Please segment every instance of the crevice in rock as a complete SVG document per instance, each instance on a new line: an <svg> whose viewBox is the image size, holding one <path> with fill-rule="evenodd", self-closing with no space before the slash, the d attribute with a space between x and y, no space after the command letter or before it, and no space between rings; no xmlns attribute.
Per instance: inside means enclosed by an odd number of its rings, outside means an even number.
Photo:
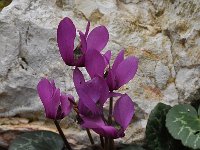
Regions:
<svg viewBox="0 0 200 150"><path fill-rule="evenodd" d="M23 62L20 62L20 64L21 68L27 70L27 67L28 63L24 57L21 57L21 61Z"/></svg>
<svg viewBox="0 0 200 150"><path fill-rule="evenodd" d="M187 47L185 45L187 41L187 39L185 38L181 38L183 39L179 39L181 40L179 41L182 46L185 47Z"/></svg>
<svg viewBox="0 0 200 150"><path fill-rule="evenodd" d="M19 43L19 48L18 46L19 52L18 56L19 62L19 64L21 68L27 70L28 68L28 63L27 59L23 56L22 51L22 40L21 33L19 33L20 38ZM29 25L26 31L26 35L25 33L26 38L25 41L27 45L27 41L28 37L27 39L29 29Z"/></svg>
<svg viewBox="0 0 200 150"><path fill-rule="evenodd" d="M125 4L128 4L133 3L133 0L119 0L119 2L121 2ZM137 1L136 3L138 3Z"/></svg>
<svg viewBox="0 0 200 150"><path fill-rule="evenodd" d="M28 64L28 63L25 57L21 57L22 61L26 63L25 64L29 65Z"/></svg>
<svg viewBox="0 0 200 150"><path fill-rule="evenodd" d="M187 97L187 101L190 101L192 106L193 106L197 111L200 105L200 88L195 91L197 92L195 92L191 94L190 95L188 99Z"/></svg>
<svg viewBox="0 0 200 150"><path fill-rule="evenodd" d="M169 63L172 67L170 71L171 73L171 77L174 78L175 81L177 73L175 66L174 67L174 62L173 49L175 48L173 48L175 41L175 39L173 35L172 36L172 31L168 30L170 29L165 29L164 31L163 29L163 34L169 38L171 45L170 43L170 48L168 56L169 54L171 58L171 60L169 60ZM179 91L176 85L176 82L174 82L175 87L177 91ZM178 100L180 97L180 93L178 93ZM174 73L175 74L172 74L172 70Z"/></svg>
<svg viewBox="0 0 200 150"><path fill-rule="evenodd" d="M75 4L73 3L75 3L74 0L56 0L55 4L57 4L55 5L61 9L73 9Z"/></svg>
<svg viewBox="0 0 200 150"><path fill-rule="evenodd" d="M148 115L149 114L145 113L145 111L140 107L139 106L137 103L134 103L135 107L135 111L134 118L136 120L145 119Z"/></svg>
<svg viewBox="0 0 200 150"><path fill-rule="evenodd" d="M55 3L59 8L63 8L64 4L63 5L63 0L56 0L56 3Z"/></svg>
<svg viewBox="0 0 200 150"><path fill-rule="evenodd" d="M34 10L33 5L34 7L34 4L39 0L31 0L29 3L28 7L24 10L25 15L26 13L27 12L31 10Z"/></svg>
<svg viewBox="0 0 200 150"><path fill-rule="evenodd" d="M25 39L26 45L28 45L29 35L29 25L28 25L25 36L26 38Z"/></svg>

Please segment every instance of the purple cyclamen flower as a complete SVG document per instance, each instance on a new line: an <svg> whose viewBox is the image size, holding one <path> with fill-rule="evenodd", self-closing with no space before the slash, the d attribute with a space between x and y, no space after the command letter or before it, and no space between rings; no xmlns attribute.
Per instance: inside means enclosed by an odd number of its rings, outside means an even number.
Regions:
<svg viewBox="0 0 200 150"><path fill-rule="evenodd" d="M80 32L82 31L78 31L79 33L80 39L80 43L75 49L74 47L74 43L76 35L76 30L75 26L70 18L66 17L59 23L57 31L57 41L61 56L65 63L70 66L84 67L85 65L85 54L89 51L91 51L95 50L101 52L106 45L108 41L109 37L108 31L105 26L99 26L95 28L89 33L90 22L88 22L85 33Z"/></svg>
<svg viewBox="0 0 200 150"><path fill-rule="evenodd" d="M108 125L105 120L103 116L99 115L92 115L92 114L84 104L84 103L81 102L79 105L79 110L82 121L81 125L83 128L87 128L91 129L98 134L102 136L111 138L115 139L117 138L124 137L125 135L125 131L132 119L134 112L134 105L130 97L126 94L125 94L118 99L114 107L114 109L113 116L116 123L119 124L120 128L118 128L118 129L111 125Z"/></svg>
<svg viewBox="0 0 200 150"><path fill-rule="evenodd" d="M85 66L87 71L91 78L93 78L97 76L104 77L104 71L107 66L108 65L111 58L111 52L110 50L108 51L103 55L99 52L94 50L95 51L91 51L86 54L85 58L86 62L85 60Z"/></svg>
<svg viewBox="0 0 200 150"><path fill-rule="evenodd" d="M124 58L124 50L122 50L118 55L115 60L112 67L109 67L107 71L105 71L105 69L107 66L107 64L105 60L106 57L104 57L99 53L95 51L92 52L86 55L86 69L89 74L91 78L93 78L97 76L105 77L110 90L111 91L119 89L120 87L129 82L133 78L137 71L138 65L138 58L134 57L135 56L130 56L125 59ZM110 58L110 54L109 52L107 57ZM96 56L94 57L92 59L92 56ZM106 60L109 61L109 59Z"/></svg>
<svg viewBox="0 0 200 150"><path fill-rule="evenodd" d="M134 57L135 56L130 56L125 59L124 58L124 50L122 50L118 55L115 60L112 67L113 68L109 67L108 71L108 75L106 77L107 82L110 90L116 90L120 88L122 86L127 83L132 79L133 79L137 71L138 67L138 58Z"/></svg>
<svg viewBox="0 0 200 150"><path fill-rule="evenodd" d="M56 88L54 81L49 81L48 79L44 78L42 79L41 79L37 86L37 90L40 98L42 102L45 109L45 113L47 118L57 120L57 119L61 119L63 118L70 113L71 110L73 105L72 104L69 100L74 101L73 95L61 93L59 88Z"/></svg>
<svg viewBox="0 0 200 150"><path fill-rule="evenodd" d="M74 71L73 76L74 83L77 93L79 96L79 101L81 101L89 110L95 114L102 114L103 108L104 103L105 103L109 96L109 89L107 84L104 78L100 77L96 77L86 82L81 72L77 67Z"/></svg>

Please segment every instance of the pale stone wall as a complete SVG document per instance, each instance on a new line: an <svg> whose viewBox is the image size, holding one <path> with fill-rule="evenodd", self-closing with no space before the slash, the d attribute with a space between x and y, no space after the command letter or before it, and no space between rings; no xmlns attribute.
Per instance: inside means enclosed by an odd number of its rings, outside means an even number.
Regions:
<svg viewBox="0 0 200 150"><path fill-rule="evenodd" d="M126 51L126 56L135 55L140 59L139 68L136 77L130 83L121 89L122 92L126 92L132 97L136 104L137 108L135 123L127 132L131 135L134 133L132 140L137 140L145 127L148 115L153 107L160 101L173 105L179 102L187 102L193 100L197 100L200 95L200 0L56 0L14 0L11 4L5 8L0 13L0 111L0 116L10 116L18 114L23 114L39 116L37 112L42 110L41 104L36 92L36 86L40 78L46 75L55 79L57 84L61 89L70 93L75 94L72 80L72 68L65 65L60 57L56 41L56 29L59 22L65 16L71 17L78 29L84 30L87 23L86 19L90 19L93 27L102 24L106 26L110 33L110 41L106 48L111 50L115 56L123 47Z"/></svg>

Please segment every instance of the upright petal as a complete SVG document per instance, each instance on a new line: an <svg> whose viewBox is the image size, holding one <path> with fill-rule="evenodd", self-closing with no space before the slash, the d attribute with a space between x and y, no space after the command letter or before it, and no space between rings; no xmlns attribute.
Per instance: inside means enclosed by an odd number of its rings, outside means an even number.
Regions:
<svg viewBox="0 0 200 150"><path fill-rule="evenodd" d="M109 35L108 31L105 26L99 26L95 28L89 33L87 40L88 48L88 50L95 50L99 51L103 50L103 49L106 45L108 41L109 37Z"/></svg>
<svg viewBox="0 0 200 150"><path fill-rule="evenodd" d="M96 77L91 80L87 82L83 85L83 89L88 96L98 105L100 104L102 107L103 105L106 101L109 96L109 89L107 84L104 78L100 77Z"/></svg>
<svg viewBox="0 0 200 150"><path fill-rule="evenodd" d="M99 105L100 103L103 107L104 102L105 103L109 96L109 88L105 79L104 78L100 78L99 76L99 80L97 81L99 81L97 85L99 88L100 94Z"/></svg>
<svg viewBox="0 0 200 150"><path fill-rule="evenodd" d="M97 106L93 99L90 98L90 97L83 87L81 87L76 90L78 95L79 95L79 100L83 102L81 103L85 103L83 104L94 114L98 114L102 113L102 108L97 107Z"/></svg>
<svg viewBox="0 0 200 150"><path fill-rule="evenodd" d="M67 17L62 20L61 21L58 26L57 33L57 41L61 56L64 61L67 65L73 65L74 58L73 54L74 46L74 42L76 35L76 29L72 21Z"/></svg>
<svg viewBox="0 0 200 150"><path fill-rule="evenodd" d="M73 79L74 85L76 89L80 87L84 82L85 84L85 80L83 75L81 71L76 67L73 73Z"/></svg>
<svg viewBox="0 0 200 150"><path fill-rule="evenodd" d="M99 76L103 77L105 68L106 66L104 59L104 57L100 54L101 53L95 50L92 51L87 51L87 52L85 56L85 66L87 71L91 78L94 78L95 76Z"/></svg>
<svg viewBox="0 0 200 150"><path fill-rule="evenodd" d="M61 104L62 117L64 118L65 116L69 114L73 106L73 105L69 100L70 98L73 102L74 101L74 97L72 95L68 94L67 95L65 94L61 94L60 100Z"/></svg>
<svg viewBox="0 0 200 150"><path fill-rule="evenodd" d="M78 107L82 108L81 104L85 103L84 104L92 113L97 114L102 114L103 109L103 105L107 99L109 95L109 90L106 82L103 78L99 77L96 77L91 80L88 81L83 84L78 88L76 89L78 96L79 94L80 102L80 106Z"/></svg>
<svg viewBox="0 0 200 150"><path fill-rule="evenodd" d="M111 51L109 50L103 55L105 63L107 66L110 62L111 56Z"/></svg>
<svg viewBox="0 0 200 150"><path fill-rule="evenodd" d="M90 21L88 21L85 33L85 37L87 37L89 32L90 26Z"/></svg>
<svg viewBox="0 0 200 150"><path fill-rule="evenodd" d="M112 69L109 68L108 73L106 77L106 80L110 91L112 91L116 89L115 86L116 88L116 82L115 75Z"/></svg>
<svg viewBox="0 0 200 150"><path fill-rule="evenodd" d="M115 71L118 66L124 59L124 50L121 50L115 60L112 67L113 71L115 72Z"/></svg>
<svg viewBox="0 0 200 150"><path fill-rule="evenodd" d="M81 48L83 55L85 53L87 49L86 37L80 30L79 32L81 43Z"/></svg>
<svg viewBox="0 0 200 150"><path fill-rule="evenodd" d="M116 73L115 71L116 75L117 85L118 88L127 83L132 79L133 79L133 78L137 71L138 65L138 59L135 57L129 57L127 58L119 64L117 68L116 69Z"/></svg>
<svg viewBox="0 0 200 150"><path fill-rule="evenodd" d="M46 117L52 119L57 119L56 116L57 118L57 113L60 102L60 89L56 89L54 94L51 100L50 100L48 104L45 108Z"/></svg>
<svg viewBox="0 0 200 150"><path fill-rule="evenodd" d="M99 86L99 79L100 78L97 77L93 78L94 79L88 81L84 84L83 85L81 89L86 95L87 93L87 96L91 97L89 98L93 100L93 102L98 103L96 102L100 99L101 93L101 91L100 91L102 87L101 86L100 84Z"/></svg>
<svg viewBox="0 0 200 150"><path fill-rule="evenodd" d="M50 81L53 91L57 90L56 89L56 88L54 80L52 80Z"/></svg>
<svg viewBox="0 0 200 150"><path fill-rule="evenodd" d="M114 107L113 115L115 119L116 122L120 124L123 128L125 130L128 126L129 122L130 123L134 113L134 105L130 97L126 94L122 96L117 100L117 101Z"/></svg>
<svg viewBox="0 0 200 150"><path fill-rule="evenodd" d="M91 115L91 111L87 108L89 107L86 107L83 101L84 100L79 100L78 102L78 106L79 114L80 114L84 116L90 116Z"/></svg>
<svg viewBox="0 0 200 150"><path fill-rule="evenodd" d="M54 93L53 93L54 91L52 85L49 81L48 79L44 78L42 79L41 79L37 86L37 90L40 98L44 106L44 107L48 107L49 102L50 104L51 98L52 98Z"/></svg>

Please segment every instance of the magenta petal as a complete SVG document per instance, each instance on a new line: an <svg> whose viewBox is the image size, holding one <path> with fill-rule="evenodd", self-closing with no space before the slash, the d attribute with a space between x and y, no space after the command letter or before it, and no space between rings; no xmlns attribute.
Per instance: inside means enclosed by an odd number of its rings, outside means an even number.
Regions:
<svg viewBox="0 0 200 150"><path fill-rule="evenodd" d="M81 90L90 97L91 100L92 98L93 102L98 103L96 102L100 99L101 93L101 89L105 87L102 87L100 82L99 79L100 78L95 77L97 78L94 78L91 80L87 82L82 86Z"/></svg>
<svg viewBox="0 0 200 150"><path fill-rule="evenodd" d="M84 82L85 84L85 80L83 75L81 71L76 67L73 73L73 79L74 85L76 89L80 87Z"/></svg>
<svg viewBox="0 0 200 150"><path fill-rule="evenodd" d="M115 92L110 92L109 94L109 98L112 97L118 97L123 95L123 94Z"/></svg>
<svg viewBox="0 0 200 150"><path fill-rule="evenodd" d="M87 49L86 37L80 30L79 32L81 43L81 49L83 53L85 53Z"/></svg>
<svg viewBox="0 0 200 150"><path fill-rule="evenodd" d="M107 84L104 78L99 77L95 77L84 85L85 93L87 93L88 96L96 103L101 104L102 107L103 105L106 101L109 96L109 89Z"/></svg>
<svg viewBox="0 0 200 150"><path fill-rule="evenodd" d="M111 68L110 70L109 68L108 73L106 77L106 80L110 90L111 91L115 90L116 85L116 81L115 76Z"/></svg>
<svg viewBox="0 0 200 150"><path fill-rule="evenodd" d="M101 93L99 101L98 101L100 105L101 103L102 107L104 103L105 103L109 96L109 88L107 84L105 79L104 78L100 78L100 76L98 81L100 82L96 85L99 87L100 94Z"/></svg>
<svg viewBox="0 0 200 150"><path fill-rule="evenodd" d="M109 50L103 55L106 66L107 65L108 65L110 61L111 57L111 51Z"/></svg>
<svg viewBox="0 0 200 150"><path fill-rule="evenodd" d="M127 58L119 64L117 68L116 69L116 78L118 85L117 83L118 88L127 83L132 79L133 79L133 78L137 71L138 65L138 59L135 57L129 57Z"/></svg>
<svg viewBox="0 0 200 150"><path fill-rule="evenodd" d="M121 50L117 56L113 64L112 68L114 72L115 72L115 71L120 63L124 60L124 50Z"/></svg>
<svg viewBox="0 0 200 150"><path fill-rule="evenodd" d="M85 106L83 101L81 100L78 101L78 106L79 114L86 116L87 116L91 114L90 112L92 112L88 109L89 108Z"/></svg>
<svg viewBox="0 0 200 150"><path fill-rule="evenodd" d="M99 26L95 28L89 33L87 40L87 44L88 44L87 46L88 50L95 50L99 51L103 50L103 49L106 45L108 41L109 37L109 35L108 31L105 26Z"/></svg>
<svg viewBox="0 0 200 150"><path fill-rule="evenodd" d="M79 67L84 67L85 65L85 55L83 53L83 55L79 57L79 58L75 60L74 65L74 66Z"/></svg>
<svg viewBox="0 0 200 150"><path fill-rule="evenodd" d="M120 124L123 128L125 130L128 126L132 119L134 112L134 105L130 97L126 94L122 96L117 100L117 101L114 107L113 115L115 119L116 122Z"/></svg>
<svg viewBox="0 0 200 150"><path fill-rule="evenodd" d="M96 77L82 85L81 87L77 89L77 92L80 98L80 101L84 102L84 105L93 112L97 112L101 113L103 106L103 105L107 99L109 94L109 90L106 82L103 78L99 77Z"/></svg>
<svg viewBox="0 0 200 150"><path fill-rule="evenodd" d="M97 114L101 113L100 110L103 110L97 107L95 101L94 103L93 99L91 99L89 95L88 96L85 90L85 88L84 90L82 86L81 88L78 88L77 91L78 94L80 99L79 100L83 102L81 103L85 103L84 104L92 113Z"/></svg>
<svg viewBox="0 0 200 150"><path fill-rule="evenodd" d="M106 81L102 78L100 77L96 77L91 80L87 82L82 85L80 86L82 87L77 88L77 92L79 96L81 102L80 104L84 103L84 104L91 112L96 113L102 113L103 105L107 99L109 95L109 90Z"/></svg>
<svg viewBox="0 0 200 150"><path fill-rule="evenodd" d="M81 125L83 128L87 128L91 129L98 134L103 136L106 137L117 138L118 136L117 131L118 133L117 129L111 126L109 126L105 125L105 124L101 118L97 118L97 117L92 119L84 117L83 118L84 123Z"/></svg>
<svg viewBox="0 0 200 150"><path fill-rule="evenodd" d="M89 32L90 25L90 21L88 21L85 33L85 37L87 37Z"/></svg>
<svg viewBox="0 0 200 150"><path fill-rule="evenodd" d="M57 41L61 56L64 61L67 65L73 65L74 59L73 53L74 47L74 42L76 35L76 29L72 21L67 17L62 20L61 21L58 26L57 33Z"/></svg>
<svg viewBox="0 0 200 150"><path fill-rule="evenodd" d="M53 96L54 92L54 90L51 83L46 78L42 78L44 79L41 79L37 86L37 90L40 98L44 106L45 107L46 107Z"/></svg>
<svg viewBox="0 0 200 150"><path fill-rule="evenodd" d="M51 100L45 108L46 116L47 118L54 119L58 119L56 118L58 109L60 102L60 89L56 89L56 90Z"/></svg>
<svg viewBox="0 0 200 150"><path fill-rule="evenodd" d="M103 77L104 73L104 70L106 66L104 59L104 57L100 54L101 53L95 50L91 50L93 51L87 51L86 55L85 56L85 66L87 71L91 78L94 78L95 76L99 76Z"/></svg>
<svg viewBox="0 0 200 150"><path fill-rule="evenodd" d="M53 79L52 81L50 81L53 91L57 90L56 89L55 83Z"/></svg>
<svg viewBox="0 0 200 150"><path fill-rule="evenodd" d="M61 109L63 117L69 114L73 106L73 105L69 100L69 98L74 101L74 97L73 96L69 94L65 95L66 94L61 94L60 100L61 104Z"/></svg>

